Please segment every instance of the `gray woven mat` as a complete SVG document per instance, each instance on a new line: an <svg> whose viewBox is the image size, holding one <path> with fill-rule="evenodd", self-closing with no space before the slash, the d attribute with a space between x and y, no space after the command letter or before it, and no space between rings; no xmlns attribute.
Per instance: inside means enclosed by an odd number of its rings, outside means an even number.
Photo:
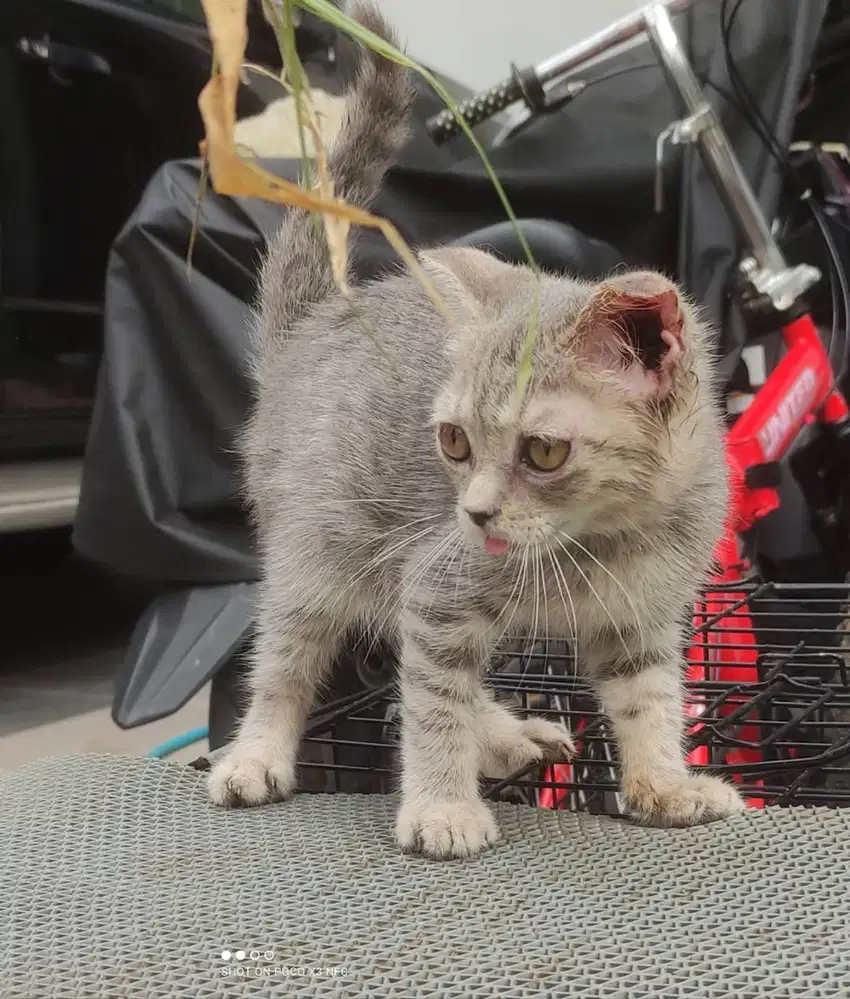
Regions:
<svg viewBox="0 0 850 999"><path fill-rule="evenodd" d="M819 810L751 812L724 823L683 831L643 830L620 821L506 805L497 809L506 841L477 860L442 864L400 855L390 841L394 801L377 797L308 796L264 809L228 812L207 805L203 775L171 763L90 756L50 760L0 779L0 996L16 999L158 999L162 997L458 997L578 997L594 999L849 997L850 987L850 812Z"/></svg>

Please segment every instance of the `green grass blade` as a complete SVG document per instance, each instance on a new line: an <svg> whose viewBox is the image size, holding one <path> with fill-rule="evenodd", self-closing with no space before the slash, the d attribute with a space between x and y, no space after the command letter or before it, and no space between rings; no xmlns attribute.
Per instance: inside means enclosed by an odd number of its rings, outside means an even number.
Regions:
<svg viewBox="0 0 850 999"><path fill-rule="evenodd" d="M312 163L307 151L305 135L303 104L303 94L310 86L308 78L297 52L294 21L292 14L292 0L283 0L282 10L270 0L262 0L263 10L272 27L282 59L286 78L292 93L295 103L301 159L302 183L309 188L313 186L313 174Z"/></svg>
<svg viewBox="0 0 850 999"><path fill-rule="evenodd" d="M520 401L524 398L533 377L534 363L534 350L537 340L539 325L540 297L540 278L539 273L534 284L532 306L526 330L526 334L517 374L516 388Z"/></svg>
<svg viewBox="0 0 850 999"><path fill-rule="evenodd" d="M187 252L187 272L190 279L192 275L194 252L200 228L203 202L207 194L209 183L209 162L205 155L202 161L196 195L196 201Z"/></svg>

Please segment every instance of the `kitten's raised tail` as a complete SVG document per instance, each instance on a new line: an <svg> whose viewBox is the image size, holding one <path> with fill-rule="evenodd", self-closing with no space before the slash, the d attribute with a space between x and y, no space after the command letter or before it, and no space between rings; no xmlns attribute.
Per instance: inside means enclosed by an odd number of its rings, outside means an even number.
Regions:
<svg viewBox="0 0 850 999"><path fill-rule="evenodd" d="M368 209L377 194L385 172L395 160L407 137L409 114L416 94L408 69L363 48L355 81L347 94L345 113L341 127L328 152L328 164L337 196L360 208ZM334 285L321 218L301 210L289 209L279 232L270 244L261 271L261 297L256 327L259 351L286 338L292 326L310 307L334 293ZM395 46L395 34L376 5L366 0L358 0L348 11L353 18Z"/></svg>

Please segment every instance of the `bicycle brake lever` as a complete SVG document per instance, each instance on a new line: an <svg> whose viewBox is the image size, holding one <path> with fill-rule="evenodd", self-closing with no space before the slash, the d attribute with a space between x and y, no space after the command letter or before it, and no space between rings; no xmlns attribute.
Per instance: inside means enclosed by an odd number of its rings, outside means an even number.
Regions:
<svg viewBox="0 0 850 999"><path fill-rule="evenodd" d="M711 125L714 121L714 114L710 105L704 104L700 109L685 118L674 121L659 133L656 142L656 161L654 195L654 211L659 214L663 211L664 163L664 151L667 143L675 145L692 144L696 142L703 130Z"/></svg>
<svg viewBox="0 0 850 999"><path fill-rule="evenodd" d="M663 210L664 186L664 154L666 145L672 134L675 123L668 126L659 133L656 140L655 172L654 183L654 210L656 214L661 214Z"/></svg>

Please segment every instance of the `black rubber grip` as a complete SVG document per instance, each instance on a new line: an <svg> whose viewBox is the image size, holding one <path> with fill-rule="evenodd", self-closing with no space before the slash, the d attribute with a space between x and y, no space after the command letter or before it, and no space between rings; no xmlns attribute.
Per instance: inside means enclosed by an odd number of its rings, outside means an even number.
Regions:
<svg viewBox="0 0 850 999"><path fill-rule="evenodd" d="M501 111L523 98L523 89L519 78L513 77L505 80L484 93L478 94L465 100L458 105L458 111L469 125L474 127L488 120ZM440 145L460 132L461 127L453 114L448 108L427 120L426 126L429 134L436 144Z"/></svg>

